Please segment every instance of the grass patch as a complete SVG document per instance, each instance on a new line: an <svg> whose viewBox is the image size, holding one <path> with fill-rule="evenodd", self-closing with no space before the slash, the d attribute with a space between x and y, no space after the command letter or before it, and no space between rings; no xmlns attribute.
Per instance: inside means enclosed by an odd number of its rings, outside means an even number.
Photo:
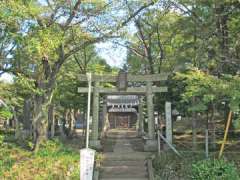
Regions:
<svg viewBox="0 0 240 180"><path fill-rule="evenodd" d="M0 133L0 177L4 179L15 180L13 179L22 180L42 180L44 179L53 180L60 179L58 180L73 179L79 179L79 158L80 160L79 150L73 149L67 145L62 143L59 139L50 140L43 144L38 153L34 153L30 151L27 147L27 142L22 143L21 145L16 142L12 140L13 138L11 134L6 134Z"/></svg>

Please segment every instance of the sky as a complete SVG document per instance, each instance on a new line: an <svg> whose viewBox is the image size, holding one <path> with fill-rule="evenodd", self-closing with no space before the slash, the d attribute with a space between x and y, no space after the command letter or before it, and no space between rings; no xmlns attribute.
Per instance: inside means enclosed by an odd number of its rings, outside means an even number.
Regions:
<svg viewBox="0 0 240 180"><path fill-rule="evenodd" d="M96 44L96 51L99 56L106 60L106 61L110 66L115 67L122 67L126 59L127 53L127 49L123 47L122 47L117 46L116 48L112 42L103 42L101 43Z"/></svg>
<svg viewBox="0 0 240 180"><path fill-rule="evenodd" d="M12 83L13 81L13 76L7 73L3 73L5 74L0 75L0 84L1 82L2 81L8 83Z"/></svg>
<svg viewBox="0 0 240 180"><path fill-rule="evenodd" d="M127 51L127 49L126 48L117 46L117 47L111 42L103 42L96 44L96 51L99 56L106 60L106 61L110 66L115 67L122 67L126 59ZM13 81L13 76L7 73L5 73L0 76L0 81L2 81L8 83L12 83Z"/></svg>

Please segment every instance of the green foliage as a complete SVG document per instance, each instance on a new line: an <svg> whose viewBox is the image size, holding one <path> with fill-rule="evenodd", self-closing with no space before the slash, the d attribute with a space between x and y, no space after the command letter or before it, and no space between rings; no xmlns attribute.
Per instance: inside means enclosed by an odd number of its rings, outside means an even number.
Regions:
<svg viewBox="0 0 240 180"><path fill-rule="evenodd" d="M1 130L0 133L0 150L1 148L0 155L0 177L3 177L3 173L6 171L11 170L12 166L14 165L15 161L11 156L11 152L12 146L6 143L6 139L9 138L10 134L2 132Z"/></svg>
<svg viewBox="0 0 240 180"><path fill-rule="evenodd" d="M190 153L190 152L184 155L185 156L181 158L179 157L175 154L171 152L164 152L157 156L153 159L153 166L155 173L156 177L155 178L156 180L169 179L189 179L189 178L191 175L191 165L192 163L202 159L203 157L202 155L198 154Z"/></svg>
<svg viewBox="0 0 240 180"><path fill-rule="evenodd" d="M180 158L176 156L176 155L172 153L168 153L164 152L160 156L156 156L153 161L153 165L155 172L156 177L155 178L156 180L167 179L183 179L206 180L239 180L240 178L235 164L226 160L220 159L204 159L204 154L194 154L189 153L184 155L184 157Z"/></svg>
<svg viewBox="0 0 240 180"><path fill-rule="evenodd" d="M209 75L197 69L193 69L184 73L177 73L175 77L174 78L179 81L182 81L185 85L184 93L182 95L182 101L192 105L187 109L191 112L204 112L208 107L209 103L213 102L217 97L216 91L221 92L219 88L221 84L220 80L217 77ZM195 97L194 102L193 101L193 97L194 99Z"/></svg>
<svg viewBox="0 0 240 180"><path fill-rule="evenodd" d="M210 159L208 160L200 161L192 165L192 179L199 180L236 180L240 179L240 177L237 169L233 163L227 162L225 160L221 159Z"/></svg>
<svg viewBox="0 0 240 180"><path fill-rule="evenodd" d="M0 134L0 147L1 147L4 141L4 136Z"/></svg>
<svg viewBox="0 0 240 180"><path fill-rule="evenodd" d="M155 175L158 176L154 179L173 179L178 178L180 179L186 177L185 175L187 174L186 170L189 168L186 164L182 163L179 163L179 157L176 156L176 155L169 153L165 153L158 156L156 157L153 162L153 166L155 171Z"/></svg>
<svg viewBox="0 0 240 180"><path fill-rule="evenodd" d="M16 80L16 81L15 85L17 90L21 91L20 93L24 96L28 96L33 94L37 94L39 95L43 94L43 91L40 89L36 88L35 81L36 80L27 78L24 76L20 74L19 74Z"/></svg>
<svg viewBox="0 0 240 180"><path fill-rule="evenodd" d="M182 95L182 101L190 104L188 111L193 112L203 112L207 110L210 104L214 103L215 104L220 104L223 102L229 102L229 106L233 112L239 112L240 104L240 92L239 94L240 87L239 85L240 81L240 77L238 76L225 75L220 78L209 74L200 70L196 69L186 71L185 73L177 73L175 77L176 80L181 81L184 85L184 91Z"/></svg>
<svg viewBox="0 0 240 180"><path fill-rule="evenodd" d="M59 139L52 139L54 140L47 141L43 144L41 145L42 147L39 152L36 153L36 156L45 157L51 156L52 157L57 157L63 155L73 155L73 156L77 154L73 151L74 150L68 148L64 146L65 145L61 143Z"/></svg>
<svg viewBox="0 0 240 180"><path fill-rule="evenodd" d="M0 107L0 119L8 119L12 118L13 114L12 113L8 108L4 107Z"/></svg>

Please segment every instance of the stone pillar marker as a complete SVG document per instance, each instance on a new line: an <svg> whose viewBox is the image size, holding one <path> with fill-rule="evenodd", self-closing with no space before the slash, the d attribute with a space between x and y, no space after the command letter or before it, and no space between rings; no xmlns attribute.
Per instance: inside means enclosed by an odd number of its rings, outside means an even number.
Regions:
<svg viewBox="0 0 240 180"><path fill-rule="evenodd" d="M90 142L90 146L96 149L102 148L101 147L99 139L99 131L98 133L99 129L99 93L98 89L99 85L99 82L95 81L97 82L94 82L93 93L93 103L92 108L93 106L92 113L93 113L92 116L92 134Z"/></svg>
<svg viewBox="0 0 240 180"><path fill-rule="evenodd" d="M172 144L172 117L171 104L170 102L166 102L165 105L165 110L166 126L166 138L168 142Z"/></svg>

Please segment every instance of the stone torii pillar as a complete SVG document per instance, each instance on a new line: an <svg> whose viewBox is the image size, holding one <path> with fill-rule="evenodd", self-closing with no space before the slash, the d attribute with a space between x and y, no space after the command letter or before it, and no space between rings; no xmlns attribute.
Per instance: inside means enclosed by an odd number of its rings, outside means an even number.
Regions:
<svg viewBox="0 0 240 180"><path fill-rule="evenodd" d="M148 124L148 138L150 139L154 139L154 110L153 99L152 84L151 82L147 82L147 88L146 86L147 90L146 92L147 98L147 108Z"/></svg>
<svg viewBox="0 0 240 180"><path fill-rule="evenodd" d="M108 117L107 106L106 97L104 97L102 111L102 132L101 137L105 137L106 133L106 132L108 129Z"/></svg>
<svg viewBox="0 0 240 180"><path fill-rule="evenodd" d="M148 125L148 139L146 141L146 145L145 143L144 150L147 151L155 151L157 148L157 142L155 138L154 121L154 112L153 97L152 82L148 81L146 84L146 89L147 107Z"/></svg>
<svg viewBox="0 0 240 180"><path fill-rule="evenodd" d="M141 97L139 98L138 113L138 132L139 136L142 136L144 133L144 126L143 121L144 121L143 106L143 98Z"/></svg>
<svg viewBox="0 0 240 180"><path fill-rule="evenodd" d="M93 93L93 98L92 113L92 135L90 141L90 146L96 149L100 149L101 147L100 141L99 138L99 89L98 91L99 86L99 82L95 81L97 82L94 82Z"/></svg>

